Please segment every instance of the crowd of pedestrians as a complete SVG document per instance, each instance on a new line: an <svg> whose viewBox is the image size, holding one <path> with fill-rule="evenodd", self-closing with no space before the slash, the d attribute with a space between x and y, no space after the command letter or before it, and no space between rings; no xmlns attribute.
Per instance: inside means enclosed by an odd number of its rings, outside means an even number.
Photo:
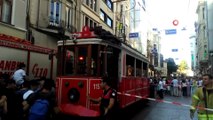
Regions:
<svg viewBox="0 0 213 120"><path fill-rule="evenodd" d="M56 103L55 96L55 88L54 81L50 79L43 78L31 80L26 80L26 75L24 69L25 65L20 63L19 67L12 77L6 74L1 74L0 77L0 120L50 120L57 119L56 115L59 111L59 110Z"/></svg>
<svg viewBox="0 0 213 120"><path fill-rule="evenodd" d="M195 92L196 88L201 87L202 87L202 79L195 78L189 77L179 77L167 78L163 77L165 78L150 78L150 82L151 88L150 86L151 92L151 97L154 97L162 99L164 98L164 95L169 95L177 97L181 97L182 96L187 97L187 96L189 97Z"/></svg>

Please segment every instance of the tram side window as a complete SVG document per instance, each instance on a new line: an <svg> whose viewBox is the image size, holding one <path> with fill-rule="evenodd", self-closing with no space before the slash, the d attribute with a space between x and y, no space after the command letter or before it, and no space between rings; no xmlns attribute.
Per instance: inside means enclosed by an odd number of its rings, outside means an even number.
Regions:
<svg viewBox="0 0 213 120"><path fill-rule="evenodd" d="M88 62L87 57L87 47L79 47L78 50L78 55L77 70L77 74L88 74L86 73L87 69L87 60Z"/></svg>
<svg viewBox="0 0 213 120"><path fill-rule="evenodd" d="M91 63L91 68L90 66L91 70L91 74L92 76L96 76L97 74L97 60L99 56L98 51L98 45L92 45L92 50Z"/></svg>
<svg viewBox="0 0 213 120"><path fill-rule="evenodd" d="M148 75L148 64L144 62L143 63L143 77L147 77Z"/></svg>
<svg viewBox="0 0 213 120"><path fill-rule="evenodd" d="M142 62L138 60L136 60L136 75L137 77L141 77L142 75Z"/></svg>
<svg viewBox="0 0 213 120"><path fill-rule="evenodd" d="M75 59L74 53L74 49L68 49L66 52L66 56L65 69L65 73L66 75L70 75L74 73L74 57Z"/></svg>
<svg viewBox="0 0 213 120"><path fill-rule="evenodd" d="M134 58L128 55L126 57L126 64L127 68L126 73L127 76L134 76Z"/></svg>

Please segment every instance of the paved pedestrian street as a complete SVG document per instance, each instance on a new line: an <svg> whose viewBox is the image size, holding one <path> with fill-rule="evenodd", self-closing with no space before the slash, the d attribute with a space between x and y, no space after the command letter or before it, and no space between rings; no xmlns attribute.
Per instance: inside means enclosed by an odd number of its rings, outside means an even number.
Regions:
<svg viewBox="0 0 213 120"><path fill-rule="evenodd" d="M189 109L188 107L179 106L171 104L163 103L159 103L152 101L150 101L147 105L139 110L139 112L133 116L131 120L190 120L190 116ZM179 103L190 104L191 102L191 97L175 97L167 96L163 99L169 101L181 102ZM195 114L195 118L192 120L197 120L197 114Z"/></svg>

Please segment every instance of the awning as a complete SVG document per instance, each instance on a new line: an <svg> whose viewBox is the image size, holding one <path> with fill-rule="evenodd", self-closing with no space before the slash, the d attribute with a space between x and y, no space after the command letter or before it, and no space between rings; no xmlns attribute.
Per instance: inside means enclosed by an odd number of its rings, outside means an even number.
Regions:
<svg viewBox="0 0 213 120"><path fill-rule="evenodd" d="M38 31L51 36L56 38L60 40L63 39L70 39L68 32L65 32L65 36L62 38L63 37L59 34L57 29L53 29L43 28L33 28L36 29Z"/></svg>
<svg viewBox="0 0 213 120"><path fill-rule="evenodd" d="M157 71L161 71L161 68L159 67L155 67L153 68Z"/></svg>

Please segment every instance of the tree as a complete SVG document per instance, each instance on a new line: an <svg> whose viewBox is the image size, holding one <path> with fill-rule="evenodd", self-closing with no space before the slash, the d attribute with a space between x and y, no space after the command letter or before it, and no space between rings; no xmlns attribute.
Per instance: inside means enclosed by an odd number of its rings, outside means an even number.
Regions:
<svg viewBox="0 0 213 120"><path fill-rule="evenodd" d="M187 71L189 67L188 66L187 62L184 60L182 60L179 65L178 68L178 72L182 74L186 74L186 69Z"/></svg>
<svg viewBox="0 0 213 120"><path fill-rule="evenodd" d="M166 58L167 66L168 75L172 74L172 73L177 71L177 66L173 58L168 58L167 60Z"/></svg>

